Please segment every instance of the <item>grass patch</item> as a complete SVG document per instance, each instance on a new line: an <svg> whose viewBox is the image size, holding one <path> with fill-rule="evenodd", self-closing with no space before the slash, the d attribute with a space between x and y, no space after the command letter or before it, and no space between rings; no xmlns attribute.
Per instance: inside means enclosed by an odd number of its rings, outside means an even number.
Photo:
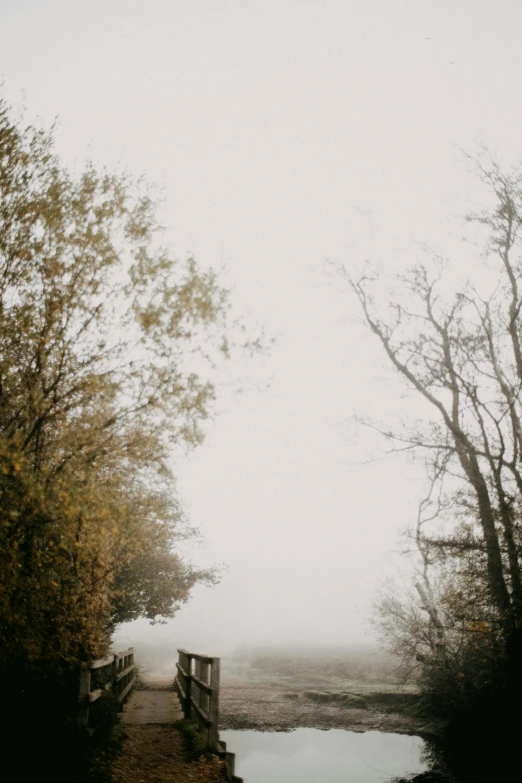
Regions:
<svg viewBox="0 0 522 783"><path fill-rule="evenodd" d="M207 744L207 737L192 721L186 720L182 720L173 724L175 729L178 730L183 737L188 757L190 761L195 761L203 754L208 751Z"/></svg>
<svg viewBox="0 0 522 783"><path fill-rule="evenodd" d="M134 664L134 674L135 682L133 690L145 690L147 687L146 669L142 665Z"/></svg>

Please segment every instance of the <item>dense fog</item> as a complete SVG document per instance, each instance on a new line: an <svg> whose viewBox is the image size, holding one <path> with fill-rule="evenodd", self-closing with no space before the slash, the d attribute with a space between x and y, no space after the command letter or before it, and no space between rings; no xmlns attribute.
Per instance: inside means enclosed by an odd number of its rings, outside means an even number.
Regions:
<svg viewBox="0 0 522 783"><path fill-rule="evenodd" d="M382 460L382 441L350 420L354 414L381 420L423 412L422 404L401 399L402 387L385 363L378 346L360 323L354 300L336 277L322 274L325 258L357 270L368 256L397 271L417 257L419 242L448 243L476 185L457 148L469 149L481 138L510 161L520 155L516 102L510 98L518 68L520 8L517 3L465 2L280 2L192 2L94 2L81 6L60 0L41 2L2 2L0 33L5 96L48 121L59 115L56 133L59 154L74 167L88 154L102 164L127 166L165 188L162 221L178 255L193 253L202 265L224 267L238 311L248 310L276 341L268 356L237 364L218 403L215 420L206 425L206 443L192 454L181 452L172 458L182 504L206 543L182 545L195 564L222 566L221 582L214 588L196 587L191 599L165 627L141 620L116 629L115 645L140 644L163 650L182 646L229 655L241 644L348 644L372 640L371 605L382 579L399 568L400 531L413 522L425 479L422 469L401 457ZM501 33L502 46L490 44Z"/></svg>

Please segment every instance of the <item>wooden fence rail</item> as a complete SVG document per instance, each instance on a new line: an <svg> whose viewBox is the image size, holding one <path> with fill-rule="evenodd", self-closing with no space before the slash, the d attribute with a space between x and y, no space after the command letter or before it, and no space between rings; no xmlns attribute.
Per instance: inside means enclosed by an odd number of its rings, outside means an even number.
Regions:
<svg viewBox="0 0 522 783"><path fill-rule="evenodd" d="M82 664L80 674L78 723L79 729L87 729L89 721L89 706L99 699L108 691L112 691L116 696L121 707L136 683L134 656L134 648L129 648L121 652L112 654L104 658ZM92 689L93 679L99 687Z"/></svg>
<svg viewBox="0 0 522 783"><path fill-rule="evenodd" d="M219 738L218 727L220 659L191 653L181 649L177 651L179 656L175 686L179 696L185 719L195 722L206 736L208 751L216 752Z"/></svg>
<svg viewBox="0 0 522 783"><path fill-rule="evenodd" d="M220 658L190 653L183 649L178 649L177 673L174 685L179 697L185 719L196 723L207 741L207 749L223 758L226 767L228 780L232 783L242 783L242 779L235 776L234 771L235 758L233 754L226 751L226 743L219 741L219 700L220 678Z"/></svg>

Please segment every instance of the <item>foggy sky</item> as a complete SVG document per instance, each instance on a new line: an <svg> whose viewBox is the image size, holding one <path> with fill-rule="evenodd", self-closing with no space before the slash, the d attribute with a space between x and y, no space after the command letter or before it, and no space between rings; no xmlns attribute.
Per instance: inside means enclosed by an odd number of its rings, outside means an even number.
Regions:
<svg viewBox="0 0 522 783"><path fill-rule="evenodd" d="M199 588L174 621L151 629L145 622L124 626L117 637L127 643L144 636L218 654L239 643L310 641L340 643L365 639L369 606L382 577L395 570L398 531L412 521L422 488L422 470L399 460L362 464L375 444L348 422L353 413L381 418L407 411L397 383L376 346L359 323L354 303L336 280L326 280L320 269L327 258L357 269L366 256L383 260L395 270L416 259L420 240L454 247L459 217L481 194L460 153L483 141L509 163L521 158L522 5L516 0L206 0L102 0L0 0L0 65L6 98L49 123L58 115L57 151L71 165L80 167L87 153L101 164L126 166L165 187L166 204L161 215L177 253L191 252L205 265L224 266L239 307L247 308L279 339L269 358L240 368L268 390L224 397L202 448L192 455L175 457L180 493L194 523L206 535L207 547L189 551L195 563L227 563L221 584L213 590Z"/></svg>

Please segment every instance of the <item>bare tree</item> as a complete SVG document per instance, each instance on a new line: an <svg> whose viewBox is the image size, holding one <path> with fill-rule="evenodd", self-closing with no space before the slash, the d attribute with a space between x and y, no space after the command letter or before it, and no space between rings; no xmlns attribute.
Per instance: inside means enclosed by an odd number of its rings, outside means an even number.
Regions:
<svg viewBox="0 0 522 783"><path fill-rule="evenodd" d="M488 589L496 621L512 645L522 629L522 596L520 523L522 507L522 335L519 315L522 307L521 276L522 176L518 173L504 174L494 163L487 169L479 162L480 175L493 194L495 206L468 219L479 223L487 229L486 257L495 276L485 295L471 279L447 293L446 264L439 256L413 266L406 274L397 277L399 295L391 299L384 296L377 277L366 272L356 280L344 267L340 270L360 303L366 323L381 344L389 360L410 387L430 404L436 416L428 426L385 435L395 438L399 446L424 451L443 467L436 479L437 484L451 474L455 496L477 522L477 539L467 545L481 548L485 557ZM416 587L442 650L445 636L430 597L429 582L425 573ZM431 542L431 547L462 552L467 542L453 537ZM428 544L418 529L417 546L427 568Z"/></svg>
<svg viewBox="0 0 522 783"><path fill-rule="evenodd" d="M418 662L432 662L436 665L444 665L447 657L447 629L448 619L442 605L440 591L442 580L439 574L433 574L434 561L431 541L424 533L425 526L438 519L444 505L440 492L439 482L447 459L436 460L432 467L428 492L419 503L415 528L407 534L408 541L413 544L413 551L407 551L414 570L413 587L408 579L405 588L392 579L374 606L374 624L384 643L392 653L401 659L403 672L406 679L418 669Z"/></svg>

